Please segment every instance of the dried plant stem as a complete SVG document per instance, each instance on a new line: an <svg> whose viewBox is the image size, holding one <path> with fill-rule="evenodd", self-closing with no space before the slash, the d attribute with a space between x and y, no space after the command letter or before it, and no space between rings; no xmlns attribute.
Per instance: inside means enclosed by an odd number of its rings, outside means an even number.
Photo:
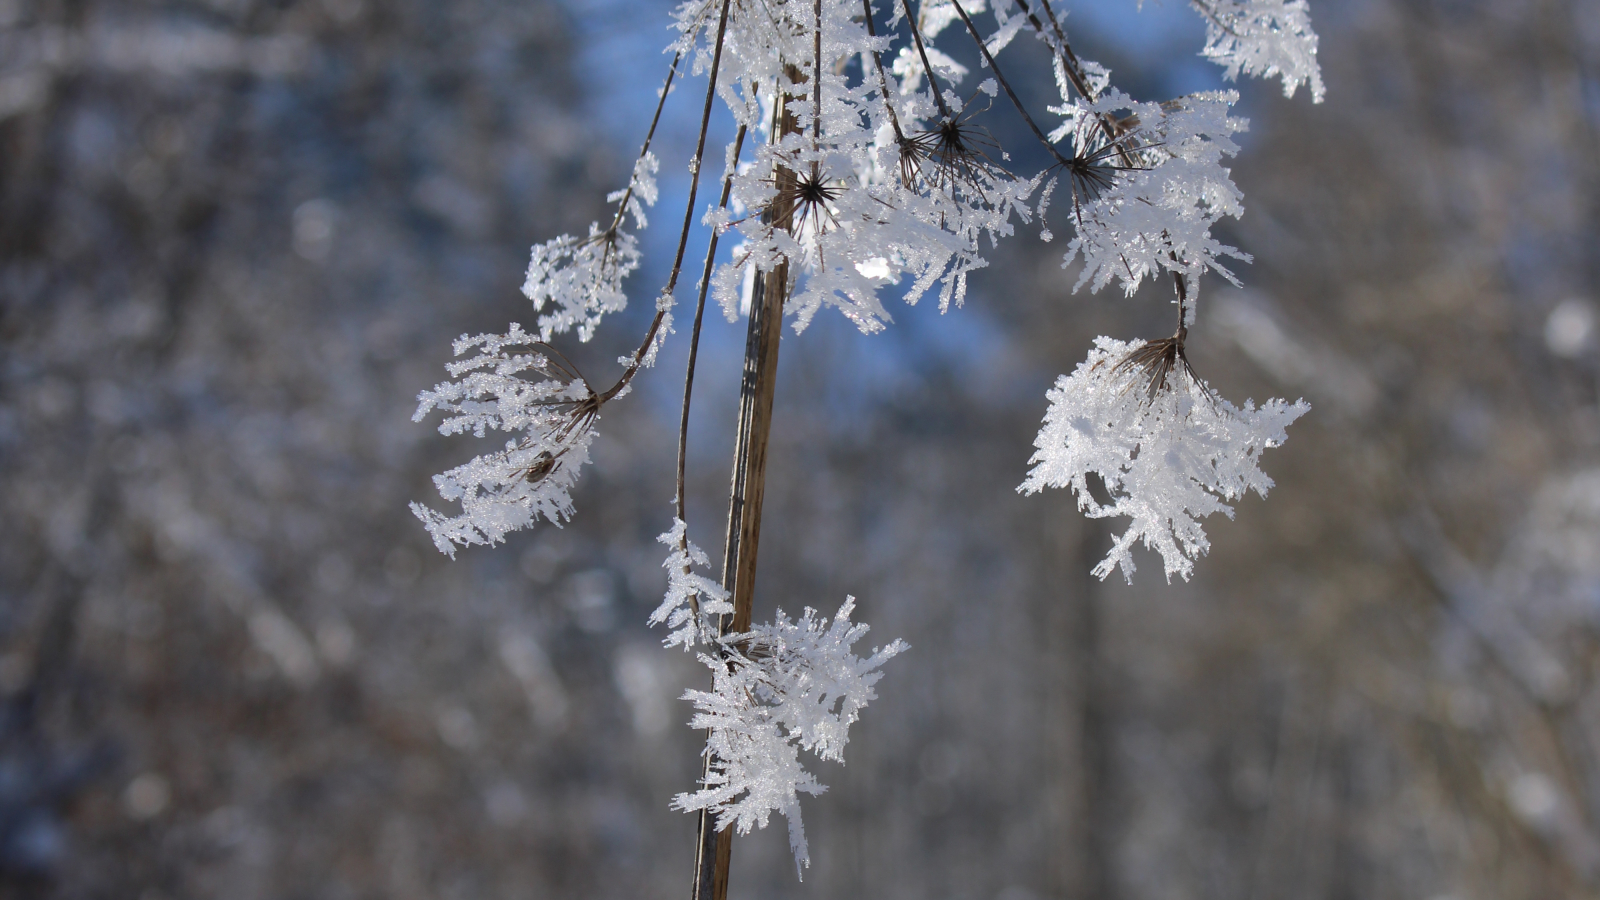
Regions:
<svg viewBox="0 0 1600 900"><path fill-rule="evenodd" d="M674 55L653 116L645 139L637 158L642 160L648 153L662 113L666 99L670 91L682 58L682 51ZM633 194L635 183L630 174L630 181L619 203L612 222L607 232L614 232L621 224L629 202Z"/></svg>
<svg viewBox="0 0 1600 900"><path fill-rule="evenodd" d="M1009 84L980 34L958 0L951 0L952 6L958 14L990 69L1019 113L1038 140L1054 157L1059 165L1068 166L1072 165L1048 139L1034 121Z"/></svg>
<svg viewBox="0 0 1600 900"><path fill-rule="evenodd" d="M740 405L722 582L732 601L734 612L721 618L718 636L749 631L751 625L754 583L783 310L788 289L789 273L787 262L758 275L752 296L740 394ZM726 900L733 834L731 826L718 831L714 809L701 810L692 900ZM775 174L779 196L767 213L772 227L787 230L792 226L794 186L798 179L795 171L781 166ZM782 90L775 112L777 120L772 139L800 131L791 105L805 95ZM803 84L807 77L792 66L786 70L792 85ZM704 773L709 774L713 760L707 752Z"/></svg>
<svg viewBox="0 0 1600 900"><path fill-rule="evenodd" d="M1029 6L1027 0L1017 0L1018 4L1032 27L1051 45L1052 49L1062 60L1063 69L1072 85L1084 99L1092 103L1098 99L1097 93L1091 88L1081 62L1073 50L1048 0L1039 1L1051 23L1051 31L1046 31L1045 27ZM1108 113L1099 113L1096 117L1109 143L1115 144L1120 136L1115 121ZM1125 165L1131 165L1127 152L1119 149Z"/></svg>
<svg viewBox="0 0 1600 900"><path fill-rule="evenodd" d="M948 121L953 118L936 80L935 74L925 50L917 18L909 6L909 0L901 0L902 5L914 42L928 78L930 91L943 118Z"/></svg>
<svg viewBox="0 0 1600 900"><path fill-rule="evenodd" d="M905 139L891 96L888 82L879 51L874 48L871 53L879 81L879 91L893 128L897 143L903 143ZM864 20L869 37L876 37L871 0L862 0Z"/></svg>
<svg viewBox="0 0 1600 900"><path fill-rule="evenodd" d="M713 229L706 254L703 272L699 287L687 362L679 432L675 498L677 519L686 522L686 457L689 417L704 310L715 261L720 235ZM719 207L725 209L729 202L733 177L736 172L747 129L742 124L737 131L730 167L724 177ZM691 614L697 626L700 621L698 596L690 595ZM688 538L686 528L679 544L679 550L687 553ZM690 575L690 568L686 564L683 574Z"/></svg>
<svg viewBox="0 0 1600 900"><path fill-rule="evenodd" d="M694 216L699 178L711 113L716 95L717 82L731 0L722 0L712 64L708 77L708 84L696 150L691 167L691 186L685 210L685 216L672 270L663 293L670 296L674 291L681 269ZM640 346L616 383L597 398L599 405L613 398L629 384L645 360L667 313L667 309L658 309Z"/></svg>

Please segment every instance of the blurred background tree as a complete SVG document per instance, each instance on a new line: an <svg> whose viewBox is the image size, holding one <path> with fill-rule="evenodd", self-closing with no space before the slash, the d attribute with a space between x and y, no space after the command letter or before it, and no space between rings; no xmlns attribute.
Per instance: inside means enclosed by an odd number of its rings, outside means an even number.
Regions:
<svg viewBox="0 0 1600 900"><path fill-rule="evenodd" d="M677 897L687 886L694 821L666 807L700 770L680 693L704 677L687 655L663 653L642 621L659 597L678 391L670 354L633 409L605 418L574 523L445 562L404 508L456 454L409 417L415 392L436 382L446 335L495 329L528 313L517 291L528 245L598 217L602 191L625 173L666 25L661 6L405 0L0 0L0 840L0 893L21 897ZM1233 169L1249 206L1232 242L1257 255L1242 293L1213 283L1189 353L1228 396L1306 395L1315 408L1265 468L1280 482L1271 503L1244 501L1189 585L1097 583L1087 573L1110 539L1062 494L1016 497L1046 387L1100 332L1126 338L1167 328L1165 305L1074 295L1051 247L1015 240L960 312L902 311L896 328L869 338L826 316L784 349L757 614L860 597L863 620L916 648L895 664L828 794L807 802L814 866L795 884L782 833L758 832L735 855L734 897L1568 897L1600 894L1600 701L1594 688L1600 588L1600 408L1596 308L1600 194L1600 10L1578 1L1364 0L1314 5L1329 102L1289 104L1269 82L1241 86L1254 129ZM1181 7L1082 11L1085 44L1162 95L1215 86ZM741 326L709 325L696 436L730 434ZM691 445L692 507L720 514L731 446ZM639 330L622 324L581 348L580 363L603 368Z"/></svg>

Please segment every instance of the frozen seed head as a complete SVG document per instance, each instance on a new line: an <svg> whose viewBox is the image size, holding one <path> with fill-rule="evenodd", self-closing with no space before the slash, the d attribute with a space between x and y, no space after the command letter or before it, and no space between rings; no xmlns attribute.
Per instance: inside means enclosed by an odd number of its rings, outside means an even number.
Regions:
<svg viewBox="0 0 1600 900"><path fill-rule="evenodd" d="M1144 154L1158 145L1139 141L1137 130L1139 120L1135 115L1119 120L1103 119L1083 114L1079 119L1073 134L1074 155L1057 164L1065 171L1072 196L1073 212L1079 228L1083 227L1082 207L1096 201L1115 184L1119 173L1146 170L1151 167L1144 162Z"/></svg>
<svg viewBox="0 0 1600 900"><path fill-rule="evenodd" d="M1144 343L1134 349L1116 363L1112 370L1113 376L1126 372L1135 374L1128 388L1142 385L1140 392L1145 396L1146 402L1154 402L1158 395L1175 387L1172 377L1175 371L1187 376L1191 384L1199 388L1203 395L1210 399L1211 392L1208 386L1198 378L1187 358L1184 346L1187 328L1180 328L1178 333L1170 337Z"/></svg>
<svg viewBox="0 0 1600 900"><path fill-rule="evenodd" d="M944 119L934 127L900 139L900 167L902 184L913 191L920 181L935 189L947 190L959 185L982 196L984 181L1005 172L991 157L989 151L999 151L999 145L988 131L972 121L974 116L985 109L969 103L962 112Z"/></svg>
<svg viewBox="0 0 1600 900"><path fill-rule="evenodd" d="M798 232L806 228L819 232L828 227L837 227L838 220L831 207L842 192L842 187L836 184L823 173L818 165L814 163L807 172L798 176L793 183L780 189L778 201L792 210L791 217L793 231Z"/></svg>

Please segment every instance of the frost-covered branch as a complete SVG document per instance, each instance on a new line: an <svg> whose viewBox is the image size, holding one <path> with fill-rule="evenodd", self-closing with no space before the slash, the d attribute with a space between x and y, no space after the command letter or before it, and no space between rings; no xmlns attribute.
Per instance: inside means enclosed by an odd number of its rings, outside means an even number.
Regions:
<svg viewBox="0 0 1600 900"><path fill-rule="evenodd" d="M1281 77L1285 97L1292 97L1300 85L1309 83L1314 103L1323 102L1325 90L1316 56L1318 39L1311 25L1307 0L1191 0L1191 4L1207 22L1207 40L1202 55L1224 67L1224 77L1233 81L1241 74L1266 78Z"/></svg>
<svg viewBox="0 0 1600 900"><path fill-rule="evenodd" d="M674 805L702 812L696 900L713 900L728 858L713 826L758 827L776 810L788 816L798 865L807 861L797 795L823 790L799 762L801 750L834 760L897 641L863 659L848 650L866 629L850 623L851 601L829 622L813 613L748 629L776 354L784 315L802 332L822 309L835 308L866 334L887 328L893 296L912 306L932 291L942 313L965 302L971 274L986 267L1000 241L1037 222L1042 240L1053 240L1050 201L1063 192L1055 223L1069 231L1063 266L1083 263L1076 286L1098 290L1115 281L1130 296L1147 279L1173 279L1181 318L1175 336L1155 342L1100 340L1086 361L1056 383L1023 491L1070 486L1086 515L1132 518L1095 574L1134 570L1130 548L1140 540L1162 554L1167 575L1188 578L1208 545L1200 520L1251 490L1264 494L1271 485L1258 459L1307 408L1303 402L1234 406L1214 395L1189 367L1184 345L1201 276L1210 271L1238 284L1224 261L1249 257L1213 236L1214 225L1243 213L1242 197L1227 167L1247 123L1231 113L1237 94L1213 91L1157 102L1117 90L1108 69L1077 54L1049 0L889 0L887 32L877 30L872 0L684 0L676 9L671 65L645 140L609 225L592 224L586 237L561 236L533 248L525 291L538 314L537 331L461 339L449 381L420 396L419 418L436 407L448 413L441 432L514 432L506 447L436 477L441 495L462 505L456 517L414 505L441 550L497 541L541 517L557 523L572 513L569 491L584 463L600 407L627 391L672 331L675 297L695 220L712 228L698 293L681 409L674 526L659 538L668 547L666 592L649 621L667 627L666 646L698 649L714 674L712 692L690 692L697 709L693 725L710 730L704 784ZM667 96L684 62L707 82L677 251L644 337L611 387L596 391L543 341L573 330L586 342L606 315L626 307L622 281L641 264L637 232L657 198L658 161L651 147ZM688 537L685 490L689 420L705 301L711 293L730 320L750 314L727 548L721 583L704 573L710 560ZM1287 94L1308 82L1317 101L1323 92L1305 0L1192 0L1209 25L1204 55L1224 65L1224 76L1281 77ZM1030 31L1047 46L1060 97L1055 128L1023 103L998 58L1017 36ZM1022 172L985 123L1001 90L1053 159L1044 171ZM713 109L721 96L738 130L725 152L720 203L706 211L696 205ZM957 22L978 48L984 77L962 86L970 71L935 44ZM1090 475L1110 494L1102 504L1091 491ZM725 235L733 253L718 258Z"/></svg>
<svg viewBox="0 0 1600 900"><path fill-rule="evenodd" d="M421 394L413 421L420 421L435 408L448 414L438 430L446 435L470 432L481 439L489 429L522 434L497 451L433 477L442 499L461 503L461 515L448 516L414 502L411 511L425 524L439 550L453 558L457 546L500 543L507 533L525 528L541 517L558 524L573 513L569 492L588 458L599 402L577 370L514 322L506 335L461 336L453 347L458 358L476 349L478 355L446 365L453 379ZM545 380L529 380L524 373L543 375Z"/></svg>
<svg viewBox="0 0 1600 900"><path fill-rule="evenodd" d="M831 622L808 607L797 622L778 612L773 622L723 640L720 654L702 654L701 659L713 672L713 691L689 691L684 695L698 710L690 726L710 730L707 752L713 760L703 788L676 796L673 807L686 811L709 809L717 814L718 828L734 827L741 835L766 825L773 811L788 818L791 848L799 871L810 862L798 799L799 793L820 794L826 789L802 766L798 752L804 750L824 760L841 761L849 730L875 694L882 664L910 647L898 639L862 658L852 653L851 646L869 631L868 626L849 620L856 604L852 596L842 605Z"/></svg>
<svg viewBox="0 0 1600 900"><path fill-rule="evenodd" d="M588 238L578 239L566 234L533 248L523 290L538 314L541 340L548 341L555 335L577 327L581 341L589 341L604 314L621 311L628 302L620 283L639 266L636 236L622 229L625 216L631 214L638 230L648 227L644 207L655 204L659 194L654 178L660 163L649 151L683 54L675 51L650 124L627 187L607 195L607 201L618 203L611 222L604 230L592 222Z"/></svg>

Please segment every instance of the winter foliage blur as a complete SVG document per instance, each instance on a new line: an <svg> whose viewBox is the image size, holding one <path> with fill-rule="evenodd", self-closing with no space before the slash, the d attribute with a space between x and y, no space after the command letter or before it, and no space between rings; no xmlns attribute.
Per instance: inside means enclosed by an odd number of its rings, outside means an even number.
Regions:
<svg viewBox="0 0 1600 900"><path fill-rule="evenodd" d="M583 99L614 121L611 92L659 87L653 53L635 53L596 83L591 47L633 26L592 7L529 2L0 0L0 358L0 504L9 526L0 564L0 895L642 897L682 882L688 822L667 808L703 742L674 699L702 671L643 627L662 594L662 483L673 445L661 410L609 417L592 450L605 478L575 520L442 560L400 506L474 451L406 422L417 389L432 386L445 336L537 324L518 294L529 244L613 220L598 201L626 180L634 146L612 152ZM1150 281L1136 302L1064 303L1060 252L1072 236L1069 179L1060 176L1047 213L1057 244L1012 241L973 281L965 314L909 318L881 291L912 354L891 356L822 315L800 343L786 340L785 424L773 450L761 602L796 609L826 581L870 598L874 624L918 648L901 659L821 800L803 798L814 865L793 885L778 828L740 843L742 861L772 870L755 895L1042 897L1563 897L1596 893L1599 545L1594 248L1599 230L1589 80L1600 58L1600 7L1580 0L1370 0L1320 16L1328 102L1257 103L1235 172L1251 211L1217 236L1256 255L1244 292L1210 285L1189 352L1212 386L1232 398L1303 395L1317 407L1261 465L1277 482L1267 503L1243 502L1187 585L1083 579L1121 529L1071 513L1066 491L1023 500L1010 492L1045 405L1028 398L1083 359L1096 334L1151 337ZM1165 43L1164 23L1123 43L1089 4L1055 4L1078 47L1117 65L1117 86L1143 100L1169 76L1204 78L1189 48ZM690 519L726 481L725 440L695 436ZM991 74L945 30L929 50L942 86L963 63L962 100ZM1045 97L1051 72L1011 70L1033 31L1023 26L997 58L1023 97ZM573 355L592 376L613 356L618 317ZM902 22L883 62L918 58ZM914 12L963 28L948 2ZM1239 90L1272 101L1278 81ZM1014 129L990 124L1015 159ZM1194 14L1167 2L1146 15Z"/></svg>

